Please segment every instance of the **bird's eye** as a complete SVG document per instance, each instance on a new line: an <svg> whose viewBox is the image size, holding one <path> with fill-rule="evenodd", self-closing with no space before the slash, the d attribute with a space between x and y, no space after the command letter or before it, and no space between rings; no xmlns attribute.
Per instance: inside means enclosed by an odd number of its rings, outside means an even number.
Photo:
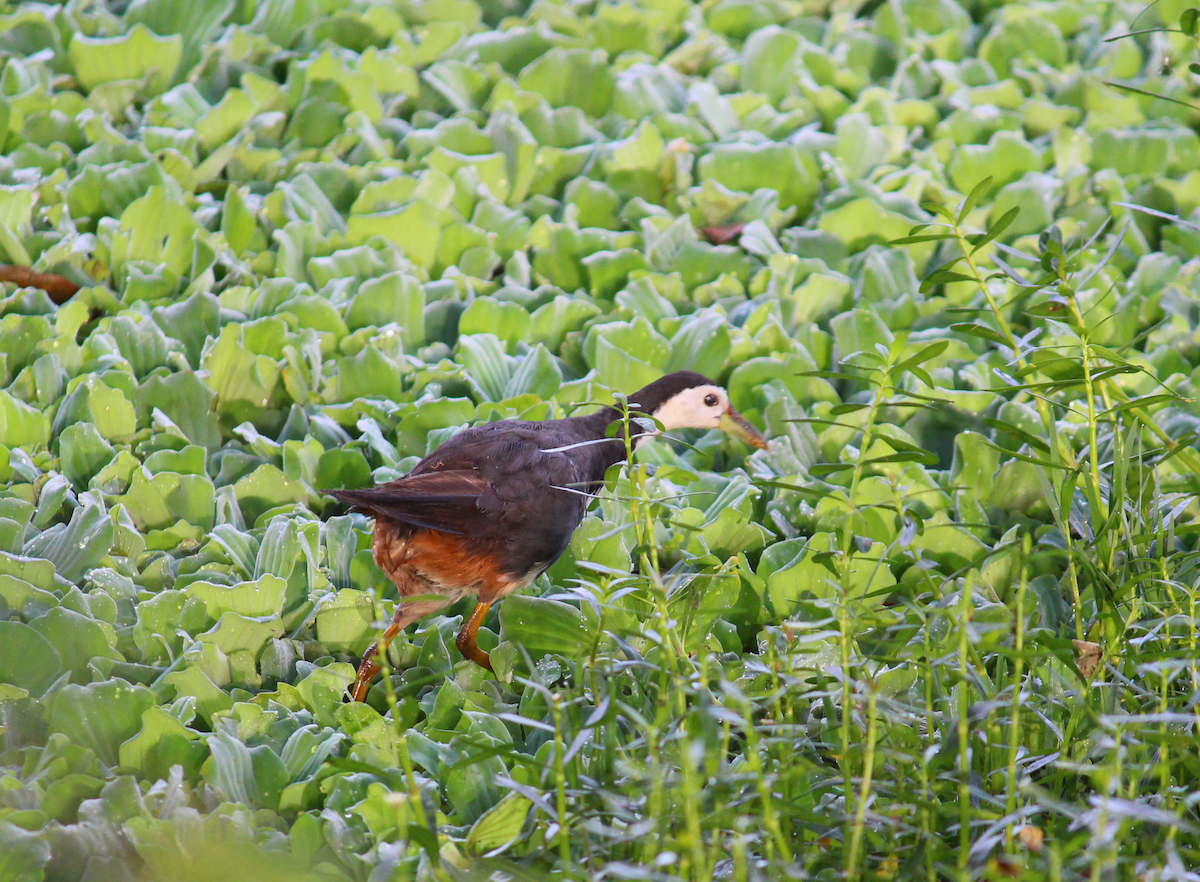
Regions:
<svg viewBox="0 0 1200 882"><path fill-rule="evenodd" d="M710 393L704 397L704 404L707 406L715 406L718 402L718 396L712 393Z"/></svg>

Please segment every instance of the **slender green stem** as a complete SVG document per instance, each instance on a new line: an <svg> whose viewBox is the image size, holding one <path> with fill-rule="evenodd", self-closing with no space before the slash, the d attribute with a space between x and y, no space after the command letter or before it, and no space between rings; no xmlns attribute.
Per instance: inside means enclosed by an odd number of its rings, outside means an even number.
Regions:
<svg viewBox="0 0 1200 882"><path fill-rule="evenodd" d="M377 652L385 695L385 700L392 717L393 741L404 774L408 792L411 822L428 824L431 828L439 853L434 872L435 876L440 879L448 878L445 870L441 865L440 851L441 842L437 835L436 819L432 815L426 816L419 788L416 781L415 768L408 746L407 733L403 726L397 697L392 679L387 649ZM376 614L380 619L384 618L379 598L375 597ZM404 835L405 831L400 829L400 834Z"/></svg>
<svg viewBox="0 0 1200 882"><path fill-rule="evenodd" d="M959 843L958 866L960 877L965 880L970 877L967 870L970 853L970 783L971 761L969 719L970 707L969 674L970 654L968 624L971 612L971 596L973 592L973 578L968 578L963 588L957 612L958 643L957 648L960 681L956 687L958 695L957 724L959 775L958 793L959 811Z"/></svg>
<svg viewBox="0 0 1200 882"><path fill-rule="evenodd" d="M857 491L863 475L863 463L873 442L873 432L882 402L886 401L894 388L891 375L894 346L880 370L882 378L871 381L877 389L868 408L859 448L859 454L855 462L848 491L847 513L840 540L838 613L839 631L839 648L842 673L841 718L840 734L841 742L839 761L842 770L846 817L848 821L851 816L854 796L853 771L850 754L853 707L850 597L853 555L855 548L855 517L857 513Z"/></svg>
<svg viewBox="0 0 1200 882"><path fill-rule="evenodd" d="M871 790L875 760L877 733L877 690L874 683L868 678L867 731L864 760L850 847L848 879L855 880L860 878L859 858L863 839L866 812Z"/></svg>
<svg viewBox="0 0 1200 882"><path fill-rule="evenodd" d="M647 752L650 765L648 771L651 777L646 816L654 822L649 835L645 838L642 851L642 862L650 864L661 850L662 832L659 825L663 814L664 800L664 771L658 738L659 730L657 724L646 734Z"/></svg>
<svg viewBox="0 0 1200 882"><path fill-rule="evenodd" d="M972 248L959 225L954 222L953 230L973 276L1016 361L1019 368L1023 369L1028 366L1028 361L1002 309L993 296L985 278L975 260ZM1036 406L1043 423L1051 432L1055 443L1051 448L1070 469L1077 465L1074 453L1069 444L1054 430L1054 418L1044 397L1035 396Z"/></svg>
<svg viewBox="0 0 1200 882"><path fill-rule="evenodd" d="M1131 407L1127 412L1136 419L1164 445L1168 451L1179 456L1187 465L1191 473L1195 475L1200 475L1200 454L1192 447L1186 444L1181 444L1164 431L1141 407ZM1106 381L1105 384L1120 404L1129 404L1132 400L1125 391L1115 384Z"/></svg>
<svg viewBox="0 0 1200 882"><path fill-rule="evenodd" d="M933 813L930 807L933 801L931 789L929 754L928 750L922 749L919 754L921 758L920 767L921 793L920 797L921 809L921 824L925 843L924 854L928 882L936 882ZM927 745L933 741L935 729L933 695L933 652L930 620L927 612L924 617L923 638L924 643L923 686L925 734L923 742Z"/></svg>
<svg viewBox="0 0 1200 882"><path fill-rule="evenodd" d="M789 864L793 861L791 847L783 833L768 777L761 761L762 752L757 729L754 723L752 706L744 707L746 747L745 756L748 769L753 778L762 809L764 825L769 835L767 842L768 855L772 849L776 850L784 863Z"/></svg>
<svg viewBox="0 0 1200 882"><path fill-rule="evenodd" d="M1115 550L1108 541L1101 528L1108 518L1108 507L1103 495L1099 461L1098 420L1095 404L1096 388L1092 376L1092 361L1088 335L1082 330L1080 336L1081 362L1084 375L1084 389L1087 408L1089 441L1088 460L1090 479L1088 494L1096 541L1101 547L1101 551L1105 558L1105 565L1111 570ZM1079 326L1083 327L1083 318L1079 313L1075 298L1071 297L1069 301Z"/></svg>
<svg viewBox="0 0 1200 882"><path fill-rule="evenodd" d="M954 222L952 227L973 276L1020 369L1026 369L1028 362L1016 337L1002 310L992 294L985 278L978 266L971 246L958 223ZM1075 455L1069 444L1056 429L1055 419L1044 396L1035 396L1036 406L1044 428L1052 442L1050 449L1052 459L1059 459L1070 471L1077 467L1077 461ZM1063 530L1063 537L1066 544L1068 574L1074 605L1076 638L1083 639L1084 633L1082 600L1071 532L1069 527ZM1061 483L1061 473L1050 475L1056 494Z"/></svg>
<svg viewBox="0 0 1200 882"><path fill-rule="evenodd" d="M1012 677L1013 685L1007 769L1006 814L1011 817L1016 810L1018 789L1017 774L1017 760L1021 740L1020 715L1024 676L1025 601L1028 584L1027 562L1031 546L1031 538L1026 534L1022 539L1020 567L1020 579L1015 601L1014 666ZM1005 837L1006 852L1012 853L1013 848L1013 826L1011 822L1006 826Z"/></svg>
<svg viewBox="0 0 1200 882"><path fill-rule="evenodd" d="M415 767L408 749L407 733L403 726L397 698L391 676L390 662L388 658L388 650L377 652L385 694L385 700L392 716L395 748L404 774L410 797L413 803L414 819L421 817L420 804L420 792L415 779ZM377 596L375 600L376 615L383 620L383 612Z"/></svg>
<svg viewBox="0 0 1200 882"><path fill-rule="evenodd" d="M560 859L564 872L572 866L566 790L566 773L564 759L565 749L562 725L562 706L560 696L556 692L551 696L554 724L554 753L556 792L556 808L558 829L557 842Z"/></svg>

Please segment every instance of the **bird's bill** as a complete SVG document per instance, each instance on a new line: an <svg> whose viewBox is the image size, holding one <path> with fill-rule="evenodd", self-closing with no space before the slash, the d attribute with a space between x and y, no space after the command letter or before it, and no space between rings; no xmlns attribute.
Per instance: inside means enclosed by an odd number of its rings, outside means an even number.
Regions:
<svg viewBox="0 0 1200 882"><path fill-rule="evenodd" d="M762 433L732 408L728 408L720 418L719 428L726 433L750 445L763 450L769 449L769 445Z"/></svg>

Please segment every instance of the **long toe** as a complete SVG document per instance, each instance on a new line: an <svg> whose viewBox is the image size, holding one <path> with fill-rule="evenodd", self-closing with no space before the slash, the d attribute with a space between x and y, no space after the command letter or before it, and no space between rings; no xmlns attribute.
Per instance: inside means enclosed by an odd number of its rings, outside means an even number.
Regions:
<svg viewBox="0 0 1200 882"><path fill-rule="evenodd" d="M480 648L476 643L473 635L467 636L461 633L456 641L456 645L463 657L468 659L483 667L489 671L493 671L490 661L490 657L488 653Z"/></svg>
<svg viewBox="0 0 1200 882"><path fill-rule="evenodd" d="M476 606L456 638L456 646L464 657L471 660L488 670L492 671L490 658L487 652L478 647L476 640L478 630L492 603L479 602Z"/></svg>
<svg viewBox="0 0 1200 882"><path fill-rule="evenodd" d="M380 670L380 666L375 661L377 645L372 645L364 655L357 672L356 680L351 690L351 699L356 702L363 702L369 690L371 681Z"/></svg>

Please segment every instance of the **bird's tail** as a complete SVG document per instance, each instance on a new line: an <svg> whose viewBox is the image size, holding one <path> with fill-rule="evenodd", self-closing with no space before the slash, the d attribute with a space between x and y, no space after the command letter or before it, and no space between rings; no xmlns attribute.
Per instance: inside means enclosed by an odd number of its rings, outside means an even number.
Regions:
<svg viewBox="0 0 1200 882"><path fill-rule="evenodd" d="M320 493L331 496L339 501L351 506L353 510L366 514L375 514L377 509L371 502L370 491L362 490L328 489L322 489Z"/></svg>

